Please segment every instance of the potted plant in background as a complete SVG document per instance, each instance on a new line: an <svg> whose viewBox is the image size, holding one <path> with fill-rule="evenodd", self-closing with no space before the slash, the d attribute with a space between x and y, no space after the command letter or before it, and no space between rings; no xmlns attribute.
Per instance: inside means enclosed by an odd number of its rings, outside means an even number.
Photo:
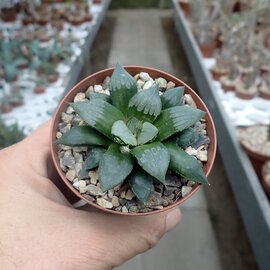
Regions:
<svg viewBox="0 0 270 270"><path fill-rule="evenodd" d="M238 76L237 62L236 58L233 58L230 64L229 73L229 74L220 78L221 85L224 91L226 92L230 91L234 91L235 90L235 86L237 82Z"/></svg>
<svg viewBox="0 0 270 270"><path fill-rule="evenodd" d="M256 125L241 129L239 131L239 138L242 146L247 153L251 161L258 176L261 177L262 167L265 161L267 161L270 157L270 145L269 126L265 125Z"/></svg>
<svg viewBox="0 0 270 270"><path fill-rule="evenodd" d="M6 125L0 115L0 150L11 145L16 143L22 140L25 136L23 132L24 131L20 129L17 124L15 124L8 126Z"/></svg>
<svg viewBox="0 0 270 270"><path fill-rule="evenodd" d="M113 213L141 215L161 211L181 203L198 189L201 183L207 184L206 174L208 175L214 160L216 145L215 131L211 117L207 109L201 100L189 87L173 76L151 68L131 66L124 69L118 65L115 69L104 70L86 78L73 88L64 99L60 105L55 115L51 137L52 156L56 167L62 179L77 196L95 207Z"/></svg>
<svg viewBox="0 0 270 270"><path fill-rule="evenodd" d="M243 79L239 79L235 85L236 96L242 99L247 99L245 100L251 99L257 94L256 79L258 75L258 71L256 70L254 70L244 75L246 76L241 78Z"/></svg>

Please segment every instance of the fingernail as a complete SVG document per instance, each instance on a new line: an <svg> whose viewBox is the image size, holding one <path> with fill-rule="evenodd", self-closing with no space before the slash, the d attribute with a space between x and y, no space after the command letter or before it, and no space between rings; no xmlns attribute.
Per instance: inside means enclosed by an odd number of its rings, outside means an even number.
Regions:
<svg viewBox="0 0 270 270"><path fill-rule="evenodd" d="M168 213L166 217L166 232L170 231L171 230L179 223L180 219L180 210L177 208L173 210Z"/></svg>

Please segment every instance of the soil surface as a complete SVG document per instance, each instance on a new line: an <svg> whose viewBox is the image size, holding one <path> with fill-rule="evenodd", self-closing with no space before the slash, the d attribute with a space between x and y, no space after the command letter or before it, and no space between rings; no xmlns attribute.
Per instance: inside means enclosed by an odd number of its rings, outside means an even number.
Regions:
<svg viewBox="0 0 270 270"><path fill-rule="evenodd" d="M217 153L216 161L210 177L211 188L205 190L209 209L219 246L220 256L222 261L223 269L240 270L254 270L258 269L255 258L248 240L247 234L242 221L231 189L224 168L220 155ZM175 70L174 75L181 77L183 80L193 88L196 89L196 85L193 79L191 71L182 46L179 40L174 25L173 18L163 18L162 24L164 32L164 36L168 45L173 66ZM107 67L107 62L110 50L115 23L115 19L108 14L98 34L91 51L90 62L92 72Z"/></svg>

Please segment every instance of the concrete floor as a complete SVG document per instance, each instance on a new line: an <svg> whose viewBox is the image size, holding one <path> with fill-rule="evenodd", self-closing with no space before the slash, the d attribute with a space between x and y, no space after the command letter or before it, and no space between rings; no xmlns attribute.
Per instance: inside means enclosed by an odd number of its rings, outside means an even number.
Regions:
<svg viewBox="0 0 270 270"><path fill-rule="evenodd" d="M217 244L213 228L210 219L203 189L200 191L180 207L183 215L183 219L180 225L174 230L164 237L154 249L131 260L119 268L119 270L141 270L146 269L165 270L163 269L172 270L182 269L189 270L199 269L206 270L217 270L221 269ZM123 65L126 64L134 64L154 67L174 74L174 70L171 61L169 52L162 28L161 21L161 17L167 15L165 11L151 10L120 11L113 12L117 19L107 66L114 66L118 62Z"/></svg>

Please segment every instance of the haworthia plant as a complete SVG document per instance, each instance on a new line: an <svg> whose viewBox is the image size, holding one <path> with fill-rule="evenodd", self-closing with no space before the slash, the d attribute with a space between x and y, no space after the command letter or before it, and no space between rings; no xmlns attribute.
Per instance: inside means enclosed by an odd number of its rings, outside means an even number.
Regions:
<svg viewBox="0 0 270 270"><path fill-rule="evenodd" d="M146 90L138 91L135 79L124 69L118 64L112 75L109 86L110 96L95 94L89 95L89 101L70 104L74 110L85 122L88 126L74 127L59 139L57 143L71 146L82 145L90 145L89 155L86 160L86 169L92 169L98 167L100 185L104 192L122 183L126 180L136 197L142 202L146 201L152 189L153 181L165 184L165 179L168 169L174 171L184 178L203 184L208 183L200 163L193 157L189 155L182 149L198 141L199 135L192 126L203 117L205 113L198 109L181 105L181 101L184 91L184 87L178 87L168 90L160 96L158 85L155 84Z"/></svg>

